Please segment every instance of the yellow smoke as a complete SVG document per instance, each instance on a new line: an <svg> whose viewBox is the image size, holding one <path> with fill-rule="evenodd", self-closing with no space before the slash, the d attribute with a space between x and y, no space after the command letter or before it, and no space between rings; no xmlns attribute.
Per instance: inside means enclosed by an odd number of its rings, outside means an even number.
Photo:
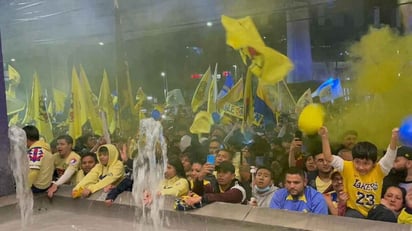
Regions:
<svg viewBox="0 0 412 231"><path fill-rule="evenodd" d="M350 60L351 66L349 74L354 80L350 87L351 91L351 99L350 103L346 105L347 109L342 113L327 122L331 134L334 134L336 140L341 141L340 135L347 130L354 130L358 131L360 141L368 141L372 142L382 149L386 149L390 139L392 128L399 127L403 119L412 113L412 105L409 100L412 95L412 36L401 36L387 27L380 29L372 29L357 43L350 48Z"/></svg>

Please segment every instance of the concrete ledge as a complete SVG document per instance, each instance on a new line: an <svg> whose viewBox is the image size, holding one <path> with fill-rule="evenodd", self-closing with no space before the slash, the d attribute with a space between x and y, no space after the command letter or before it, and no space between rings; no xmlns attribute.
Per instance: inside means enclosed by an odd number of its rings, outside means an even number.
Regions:
<svg viewBox="0 0 412 231"><path fill-rule="evenodd" d="M195 229L196 231L221 229L226 230L257 230L261 231L270 230L332 230L336 231L361 230L389 230L393 231L397 230L402 231L412 230L412 226L395 224L383 222L322 215L306 214L277 210L266 208L255 208L245 205L222 203L212 203L202 208L184 212L173 210L174 198L165 198L165 209L160 212L165 218L166 228L181 229ZM142 214L142 210L134 205L131 193L126 192L121 194L116 200L112 207L106 207L103 201L105 197L104 193L99 192L86 199L79 199L73 200L71 197L71 187L61 187L52 200L48 199L45 194L35 196L34 213L51 210L51 211L58 210L79 214L92 214L101 217L114 218L129 222L133 222ZM1 225L2 224L13 219L15 220L19 218L19 212L16 204L17 202L13 196L0 197L0 230L4 230Z"/></svg>

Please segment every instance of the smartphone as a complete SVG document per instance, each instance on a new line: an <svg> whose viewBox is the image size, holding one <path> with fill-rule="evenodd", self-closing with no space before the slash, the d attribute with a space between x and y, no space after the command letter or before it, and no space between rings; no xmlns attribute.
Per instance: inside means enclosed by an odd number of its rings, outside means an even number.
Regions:
<svg viewBox="0 0 412 231"><path fill-rule="evenodd" d="M300 140L302 140L303 135L302 131L298 130L296 130L295 133L294 138L296 138Z"/></svg>
<svg viewBox="0 0 412 231"><path fill-rule="evenodd" d="M215 163L215 155L213 154L209 154L208 156L207 154L207 158L206 162L212 165L216 164Z"/></svg>

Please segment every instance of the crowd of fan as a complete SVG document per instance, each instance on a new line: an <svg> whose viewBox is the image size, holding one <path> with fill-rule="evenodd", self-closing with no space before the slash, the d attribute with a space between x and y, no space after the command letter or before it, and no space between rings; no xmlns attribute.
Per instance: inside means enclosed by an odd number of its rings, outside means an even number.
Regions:
<svg viewBox="0 0 412 231"><path fill-rule="evenodd" d="M236 125L232 127L213 126L209 134L197 135L190 134L187 126L177 124L174 128L165 132L168 148L167 154L168 158L164 179L160 184L156 196L144 191L144 202L147 207L158 197L164 195L177 197L176 208L181 210L194 209L216 201L308 213L324 214L411 224L412 220L412 148L398 145L398 129L393 129L392 134L388 134L388 147L383 157L379 158L377 147L368 141L358 142L356 130L343 133L341 145L330 145L327 127L321 127L316 135L304 136L299 132L283 132L282 137L278 137L279 133L260 131L241 131ZM107 193L105 204L111 206L121 192L133 190L133 158L139 155L136 145L136 138L125 139L113 137L110 145L103 138L92 134L86 134L76 140L76 147L70 135L61 135L49 144L40 138L37 128L33 126L27 126L22 129L26 132L29 163L29 183L33 193L46 193L51 199L62 184L73 184L72 198L85 198L98 191L102 190Z"/></svg>

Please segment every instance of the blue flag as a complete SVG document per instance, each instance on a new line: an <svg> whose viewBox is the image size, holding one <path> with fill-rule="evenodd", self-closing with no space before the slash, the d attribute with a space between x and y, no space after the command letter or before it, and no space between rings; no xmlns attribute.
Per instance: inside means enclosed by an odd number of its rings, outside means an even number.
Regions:
<svg viewBox="0 0 412 231"><path fill-rule="evenodd" d="M339 77L335 79L331 78L321 84L312 94L312 98L313 97L319 96L321 104L322 103L323 103L334 100L335 99L343 96L343 91Z"/></svg>
<svg viewBox="0 0 412 231"><path fill-rule="evenodd" d="M234 85L234 81L232 76L229 71L224 84L222 88L217 97L218 100L224 97Z"/></svg>

